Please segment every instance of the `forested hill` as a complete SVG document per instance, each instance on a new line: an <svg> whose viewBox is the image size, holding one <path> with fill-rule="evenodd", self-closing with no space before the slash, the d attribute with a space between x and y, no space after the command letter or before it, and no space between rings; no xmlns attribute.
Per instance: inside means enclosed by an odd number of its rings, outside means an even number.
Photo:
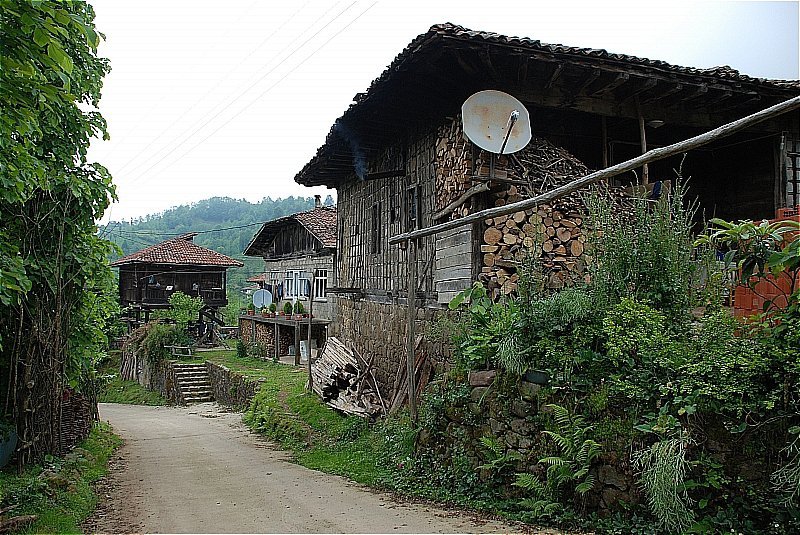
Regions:
<svg viewBox="0 0 800 535"><path fill-rule="evenodd" d="M246 200L223 197L216 197L194 203L175 207L160 213L148 215L129 221L112 221L100 228L100 234L120 246L124 255L184 233L197 232L194 243L209 248L245 262L245 268L229 270L229 289L240 289L245 279L263 270L263 261L242 256L242 252L263 222L313 208L315 200L311 197L291 197L274 200L268 197L257 203L251 203ZM325 201L326 206L333 204L333 200L329 195Z"/></svg>

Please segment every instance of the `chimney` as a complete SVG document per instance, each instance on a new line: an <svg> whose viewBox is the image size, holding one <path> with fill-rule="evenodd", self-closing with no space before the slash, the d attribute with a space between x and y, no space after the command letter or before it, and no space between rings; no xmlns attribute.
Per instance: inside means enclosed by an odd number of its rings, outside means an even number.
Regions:
<svg viewBox="0 0 800 535"><path fill-rule="evenodd" d="M314 195L315 203L315 208L319 208L322 206L321 199L321 195Z"/></svg>

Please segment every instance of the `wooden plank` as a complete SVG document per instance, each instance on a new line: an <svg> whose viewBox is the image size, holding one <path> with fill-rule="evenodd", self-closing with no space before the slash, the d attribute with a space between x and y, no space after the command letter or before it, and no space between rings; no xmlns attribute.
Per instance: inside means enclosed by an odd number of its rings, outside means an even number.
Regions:
<svg viewBox="0 0 800 535"><path fill-rule="evenodd" d="M463 265L443 269L438 272L436 282L439 282L449 280L465 278L471 278L472 270L471 265Z"/></svg>
<svg viewBox="0 0 800 535"><path fill-rule="evenodd" d="M437 251L449 247L451 247L471 243L472 235L470 229L457 229L461 231L442 238L437 237L436 244Z"/></svg>
<svg viewBox="0 0 800 535"><path fill-rule="evenodd" d="M436 271L435 275L437 280L441 280L440 271L448 268L466 266L470 266L472 259L472 254L470 250L462 253L444 256L445 257L437 257L435 267L436 267Z"/></svg>
<svg viewBox="0 0 800 535"><path fill-rule="evenodd" d="M451 279L446 281L442 281L437 283L437 292L448 292L453 291L458 292L472 285L472 278L460 278L458 279Z"/></svg>

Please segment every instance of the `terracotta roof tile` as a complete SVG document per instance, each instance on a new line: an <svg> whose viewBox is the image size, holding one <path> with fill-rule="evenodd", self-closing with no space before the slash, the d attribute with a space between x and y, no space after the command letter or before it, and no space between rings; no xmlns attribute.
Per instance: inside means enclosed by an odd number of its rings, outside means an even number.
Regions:
<svg viewBox="0 0 800 535"><path fill-rule="evenodd" d="M220 266L229 267L242 267L243 263L220 253L200 246L193 243L193 238L197 233L190 233L164 241L123 257L111 263L111 267L137 263L184 265Z"/></svg>
<svg viewBox="0 0 800 535"><path fill-rule="evenodd" d="M281 229L290 224L298 223L306 229L327 249L335 248L337 244L337 207L322 206L305 212L301 212L266 222L262 226L245 249L244 254L248 256L261 256L261 252Z"/></svg>

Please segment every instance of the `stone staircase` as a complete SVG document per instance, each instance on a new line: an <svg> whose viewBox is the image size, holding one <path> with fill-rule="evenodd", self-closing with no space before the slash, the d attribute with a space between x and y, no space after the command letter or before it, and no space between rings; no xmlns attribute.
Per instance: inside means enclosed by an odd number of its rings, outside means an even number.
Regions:
<svg viewBox="0 0 800 535"><path fill-rule="evenodd" d="M203 402L213 401L213 397L211 384L205 364L194 364L173 362L173 367L177 389L181 392L183 402L187 404Z"/></svg>

